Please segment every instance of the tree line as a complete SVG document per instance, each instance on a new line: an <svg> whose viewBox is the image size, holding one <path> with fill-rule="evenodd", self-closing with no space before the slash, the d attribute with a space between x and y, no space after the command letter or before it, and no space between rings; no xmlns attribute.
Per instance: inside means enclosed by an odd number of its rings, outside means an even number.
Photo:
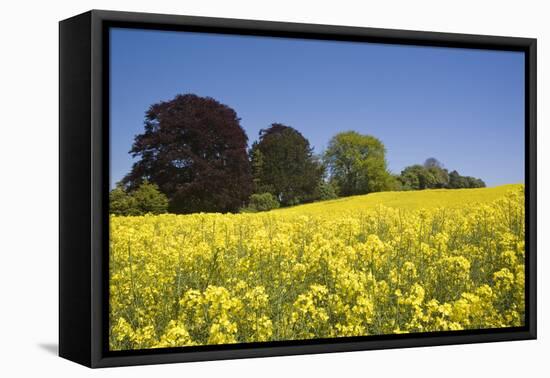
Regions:
<svg viewBox="0 0 550 378"><path fill-rule="evenodd" d="M353 131L340 132L332 137L324 153L316 155L307 138L291 126L275 123L260 131L258 140L247 150L248 139L235 110L211 98L186 93L168 101L152 104L145 114L144 132L135 136L130 153L137 160L130 171L110 193L110 212L119 215L139 215L147 213L244 212L269 210L274 208L373 192L441 188L465 188L484 187L485 183L480 179L461 175L455 170L449 172L436 158L429 158L424 163L407 167L398 175L389 172L386 160L386 148L378 138Z"/></svg>

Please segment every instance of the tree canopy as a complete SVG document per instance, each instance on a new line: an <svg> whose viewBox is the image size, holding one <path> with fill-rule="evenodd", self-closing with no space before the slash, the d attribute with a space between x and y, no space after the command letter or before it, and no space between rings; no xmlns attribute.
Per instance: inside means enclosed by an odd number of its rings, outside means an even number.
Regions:
<svg viewBox="0 0 550 378"><path fill-rule="evenodd" d="M323 167L315 156L308 140L299 132L293 128L279 123L274 123L269 128L260 130L259 140L253 144L250 153L255 193L271 193L284 205L291 205L312 200L315 196L316 190L323 175Z"/></svg>
<svg viewBox="0 0 550 378"><path fill-rule="evenodd" d="M137 189L132 192L128 193L122 185L118 184L109 194L109 198L110 214L127 216L128 215L133 216L148 214L159 214L166 213L168 208L168 200L166 196L160 192L157 185L144 181Z"/></svg>
<svg viewBox="0 0 550 378"><path fill-rule="evenodd" d="M449 188L479 188L487 186L484 181L478 178L473 177L469 176L462 176L455 170L449 174Z"/></svg>
<svg viewBox="0 0 550 378"><path fill-rule="evenodd" d="M160 192L158 187L156 184L145 181L130 195L135 199L137 207L140 213L145 214L149 213L154 214L158 214L165 213L168 208L168 198L164 194Z"/></svg>
<svg viewBox="0 0 550 378"><path fill-rule="evenodd" d="M387 169L387 165L385 157L385 148L382 142L373 136L360 134L354 131L349 131L336 134L330 141L324 155L324 159L329 171L330 178L336 185L339 189L340 195L344 196L389 190L393 189L392 185L393 179Z"/></svg>
<svg viewBox="0 0 550 378"><path fill-rule="evenodd" d="M449 172L440 161L433 157L426 159L424 163L408 166L399 174L389 173L386 160L386 149L382 141L373 136L352 131L340 132L333 136L321 157L316 155L308 139L294 128L280 123L274 123L259 132L259 137L247 152L248 138L234 109L209 97L202 97L192 94L185 94L151 105L146 112L143 132L135 136L130 153L136 160L130 171L110 193L110 213L117 215L137 215L149 213L157 214L168 211L175 213L263 211L281 206L289 206L312 201L390 190L417 190L437 188L476 188L486 186L481 179L469 176L462 176L455 170Z"/></svg>
<svg viewBox="0 0 550 378"><path fill-rule="evenodd" d="M146 113L143 133L136 136L130 154L139 158L123 181L130 191L135 190L145 181L158 185L160 191L168 197L170 211L175 213L208 212L228 212L238 210L246 201L251 193L252 185L250 166L247 154L247 137L234 110L211 98L188 94L176 96L173 100L153 104Z"/></svg>
<svg viewBox="0 0 550 378"><path fill-rule="evenodd" d="M404 190L417 190L443 188L451 189L464 188L474 188L485 187L485 183L480 179L468 176L462 176L455 170L449 173L442 163L434 158L428 158L423 165L418 164L406 167L398 178L400 181Z"/></svg>
<svg viewBox="0 0 550 378"><path fill-rule="evenodd" d="M109 202L110 214L123 216L130 215L141 215L138 210L137 203L134 197L130 196L126 191L122 185L118 185L110 191L109 196Z"/></svg>
<svg viewBox="0 0 550 378"><path fill-rule="evenodd" d="M269 193L262 193L258 194L251 194L248 206L240 210L243 212L247 212L268 211L274 209L279 208L280 205L277 199L273 194Z"/></svg>

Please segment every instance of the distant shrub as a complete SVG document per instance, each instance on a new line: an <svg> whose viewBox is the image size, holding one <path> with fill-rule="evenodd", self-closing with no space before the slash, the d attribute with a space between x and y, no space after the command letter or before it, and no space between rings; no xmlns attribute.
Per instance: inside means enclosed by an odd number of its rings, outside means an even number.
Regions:
<svg viewBox="0 0 550 378"><path fill-rule="evenodd" d="M270 193L262 193L260 194L252 194L250 197L249 204L247 208L240 210L243 212L268 211L274 209L279 208L280 204L276 197Z"/></svg>
<svg viewBox="0 0 550 378"><path fill-rule="evenodd" d="M132 195L135 199L138 207L141 213L145 214L149 213L153 214L157 214L166 213L168 208L168 200L167 196L160 192L158 185L146 181L139 186L138 189L133 192Z"/></svg>
<svg viewBox="0 0 550 378"><path fill-rule="evenodd" d="M299 197L294 197L287 202L287 206L295 206L300 204L301 202L302 204L302 199Z"/></svg>
<svg viewBox="0 0 550 378"><path fill-rule="evenodd" d="M460 175L456 170L449 172L436 158L428 158L423 165L417 164L407 167L403 170L398 178L403 190L441 189L442 188L451 189L474 188L482 188L486 186L484 181L478 178Z"/></svg>
<svg viewBox="0 0 550 378"><path fill-rule="evenodd" d="M109 193L109 200L110 214L125 216L135 216L149 213L156 214L166 213L168 208L168 198L161 192L160 192L157 185L152 183L144 182L133 192L128 193L122 185L119 185Z"/></svg>
<svg viewBox="0 0 550 378"><path fill-rule="evenodd" d="M118 185L115 189L111 190L109 194L109 202L110 214L123 216L130 215L141 215L137 205L136 199L132 196L127 193L123 186Z"/></svg>

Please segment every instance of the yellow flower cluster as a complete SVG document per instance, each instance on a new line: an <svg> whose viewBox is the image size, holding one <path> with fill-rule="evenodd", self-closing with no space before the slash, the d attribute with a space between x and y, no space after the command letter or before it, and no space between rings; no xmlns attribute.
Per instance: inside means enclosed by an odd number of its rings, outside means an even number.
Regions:
<svg viewBox="0 0 550 378"><path fill-rule="evenodd" d="M112 216L110 222L110 349L117 350L355 336L520 326L524 324L524 256L525 222L523 186L519 185L493 201L470 203L465 200L461 208L443 206L408 209L379 206L367 209L344 208L340 211L306 213L278 211L253 214L205 214L126 217Z"/></svg>

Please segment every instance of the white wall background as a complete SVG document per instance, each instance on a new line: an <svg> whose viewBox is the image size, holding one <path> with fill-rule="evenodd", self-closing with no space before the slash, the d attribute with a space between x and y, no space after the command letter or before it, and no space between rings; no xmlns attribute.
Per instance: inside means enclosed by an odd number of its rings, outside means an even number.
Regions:
<svg viewBox="0 0 550 378"><path fill-rule="evenodd" d="M550 29L545 1L465 0L458 2L414 0L368 2L343 0L331 1L279 0L275 1L221 0L132 0L30 1L4 1L1 6L0 40L0 217L2 223L0 237L0 376L9 377L41 375L72 376L163 377L176 375L191 377L225 376L276 377L307 376L402 376L441 377L494 376L498 377L539 376L549 372L550 330L545 318L550 314L548 296L550 266L546 254L550 245L546 232L550 226L547 214L550 210L548 197L550 152L545 148L550 142L548 129L550 77L546 68L550 66ZM539 340L532 341L331 354L93 370L86 369L56 356L57 341L58 153L58 21L93 8L222 17L436 31L533 37L538 38L539 212Z"/></svg>

